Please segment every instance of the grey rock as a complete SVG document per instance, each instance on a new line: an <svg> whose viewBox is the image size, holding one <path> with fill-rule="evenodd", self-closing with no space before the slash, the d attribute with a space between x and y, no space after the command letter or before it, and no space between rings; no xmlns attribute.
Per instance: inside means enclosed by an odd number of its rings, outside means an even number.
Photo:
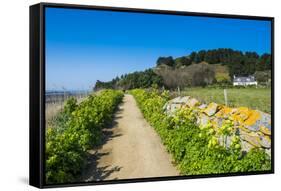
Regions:
<svg viewBox="0 0 281 191"><path fill-rule="evenodd" d="M246 141L242 140L241 141L241 147L242 151L244 151L248 152L253 148L255 147Z"/></svg>
<svg viewBox="0 0 281 191"><path fill-rule="evenodd" d="M212 120L214 123L216 127L221 127L223 123L224 119L223 121L223 118L219 117L214 117L213 115Z"/></svg>
<svg viewBox="0 0 281 191"><path fill-rule="evenodd" d="M271 149L265 149L265 153L271 158Z"/></svg>
<svg viewBox="0 0 281 191"><path fill-rule="evenodd" d="M173 113L180 108L181 108L182 105L180 104L174 104L174 103L170 105L170 113Z"/></svg>
<svg viewBox="0 0 281 191"><path fill-rule="evenodd" d="M254 132L260 131L260 127L263 126L267 128L271 131L271 115L268 114L260 111L258 111L260 115L260 119L257 120L254 124L249 126L244 126L248 129L252 131L256 131Z"/></svg>
<svg viewBox="0 0 281 191"><path fill-rule="evenodd" d="M224 146L225 143L225 147L228 148L229 148L231 144L232 136L226 136L225 138L222 136L220 136L218 140L220 145L223 146Z"/></svg>
<svg viewBox="0 0 281 191"><path fill-rule="evenodd" d="M211 116L215 114L218 110L218 104L211 102L213 103L210 103L206 109L205 108L204 113L208 115L209 116Z"/></svg>
<svg viewBox="0 0 281 191"><path fill-rule="evenodd" d="M197 99L193 98L192 98L188 100L186 104L187 105L190 107L194 107L200 104L200 103Z"/></svg>
<svg viewBox="0 0 281 191"><path fill-rule="evenodd" d="M202 105L198 106L199 110L200 108L201 110L206 108L207 106L207 104L200 104Z"/></svg>
<svg viewBox="0 0 281 191"><path fill-rule="evenodd" d="M177 97L169 101L163 106L163 110L164 110L166 114L170 115L174 113L175 111L183 106L188 102L189 98L189 96L186 96L182 97Z"/></svg>
<svg viewBox="0 0 281 191"><path fill-rule="evenodd" d="M186 104L190 98L189 96L183 96L185 97L181 97L180 102L184 104Z"/></svg>
<svg viewBox="0 0 281 191"><path fill-rule="evenodd" d="M208 116L203 113L202 113L198 116L197 120L197 124L200 125L207 125L210 120Z"/></svg>
<svg viewBox="0 0 281 191"><path fill-rule="evenodd" d="M248 133L244 131L241 131L240 129L240 138L245 141L246 141L255 147L261 147L260 140L260 138L258 134L253 132Z"/></svg>
<svg viewBox="0 0 281 191"><path fill-rule="evenodd" d="M257 124L256 124L249 126L245 126L245 128L250 129L248 130L252 131L256 132L260 130L260 126Z"/></svg>
<svg viewBox="0 0 281 191"><path fill-rule="evenodd" d="M177 97L169 101L169 102L173 104L173 103L176 104L183 104L183 105L187 103L190 97L189 96L186 96L182 97Z"/></svg>
<svg viewBox="0 0 281 191"><path fill-rule="evenodd" d="M268 135L271 136L271 130L268 128L264 126L260 126L260 130L264 135Z"/></svg>
<svg viewBox="0 0 281 191"><path fill-rule="evenodd" d="M263 148L267 148L267 149L271 148L271 139L267 136L260 136L260 143Z"/></svg>
<svg viewBox="0 0 281 191"><path fill-rule="evenodd" d="M263 112L259 111L261 115L261 119L258 121L260 126L263 126L267 128L271 131L271 115Z"/></svg>

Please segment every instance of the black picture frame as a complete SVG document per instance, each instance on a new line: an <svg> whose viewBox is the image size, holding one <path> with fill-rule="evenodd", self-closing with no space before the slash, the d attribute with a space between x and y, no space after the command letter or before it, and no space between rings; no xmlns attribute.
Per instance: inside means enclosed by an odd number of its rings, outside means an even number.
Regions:
<svg viewBox="0 0 281 191"><path fill-rule="evenodd" d="M141 9L118 7L110 7L87 5L62 4L52 3L40 3L35 5L30 6L30 83L30 110L29 147L29 184L39 188L47 188L73 186L95 185L102 184L131 183L136 182L161 181L200 178L221 177L232 176L255 175L262 174L270 174L274 173L274 93L274 18L272 17L251 16L245 15L218 14L177 11L146 9ZM65 8L91 10L102 10L124 12L132 12L175 15L190 16L224 18L233 18L253 20L263 20L271 22L271 52L272 68L271 73L272 77L271 92L271 117L272 122L271 149L271 170L267 171L256 172L215 174L203 175L180 176L147 178L135 179L110 180L94 182L85 182L66 184L57 184L47 185L45 182L45 131L45 91L45 7Z"/></svg>

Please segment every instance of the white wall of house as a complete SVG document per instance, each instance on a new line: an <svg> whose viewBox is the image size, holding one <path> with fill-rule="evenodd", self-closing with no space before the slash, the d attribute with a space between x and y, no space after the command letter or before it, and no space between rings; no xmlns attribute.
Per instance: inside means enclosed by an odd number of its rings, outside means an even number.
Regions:
<svg viewBox="0 0 281 191"><path fill-rule="evenodd" d="M257 85L257 84L256 80L255 82L233 82L233 86L244 86L253 85Z"/></svg>

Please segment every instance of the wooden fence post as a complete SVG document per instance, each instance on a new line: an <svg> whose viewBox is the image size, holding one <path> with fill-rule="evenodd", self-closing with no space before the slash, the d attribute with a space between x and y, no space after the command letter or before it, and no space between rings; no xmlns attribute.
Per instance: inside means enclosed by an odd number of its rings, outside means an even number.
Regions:
<svg viewBox="0 0 281 191"><path fill-rule="evenodd" d="M180 87L178 85L178 95L181 96Z"/></svg>
<svg viewBox="0 0 281 191"><path fill-rule="evenodd" d="M224 88L224 93L225 105L228 106L227 94L227 90L225 89Z"/></svg>

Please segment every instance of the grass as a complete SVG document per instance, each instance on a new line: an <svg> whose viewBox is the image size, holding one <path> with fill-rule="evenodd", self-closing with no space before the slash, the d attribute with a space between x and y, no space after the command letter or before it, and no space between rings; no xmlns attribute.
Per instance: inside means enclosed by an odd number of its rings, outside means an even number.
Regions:
<svg viewBox="0 0 281 191"><path fill-rule="evenodd" d="M250 87L246 88L233 88L227 89L228 106L233 107L250 107L248 108L259 110L267 113L271 113L271 88L259 88ZM224 90L219 88L187 88L180 94L185 95L186 95L197 98L199 100L206 103L215 102L221 104L225 104L224 95Z"/></svg>

